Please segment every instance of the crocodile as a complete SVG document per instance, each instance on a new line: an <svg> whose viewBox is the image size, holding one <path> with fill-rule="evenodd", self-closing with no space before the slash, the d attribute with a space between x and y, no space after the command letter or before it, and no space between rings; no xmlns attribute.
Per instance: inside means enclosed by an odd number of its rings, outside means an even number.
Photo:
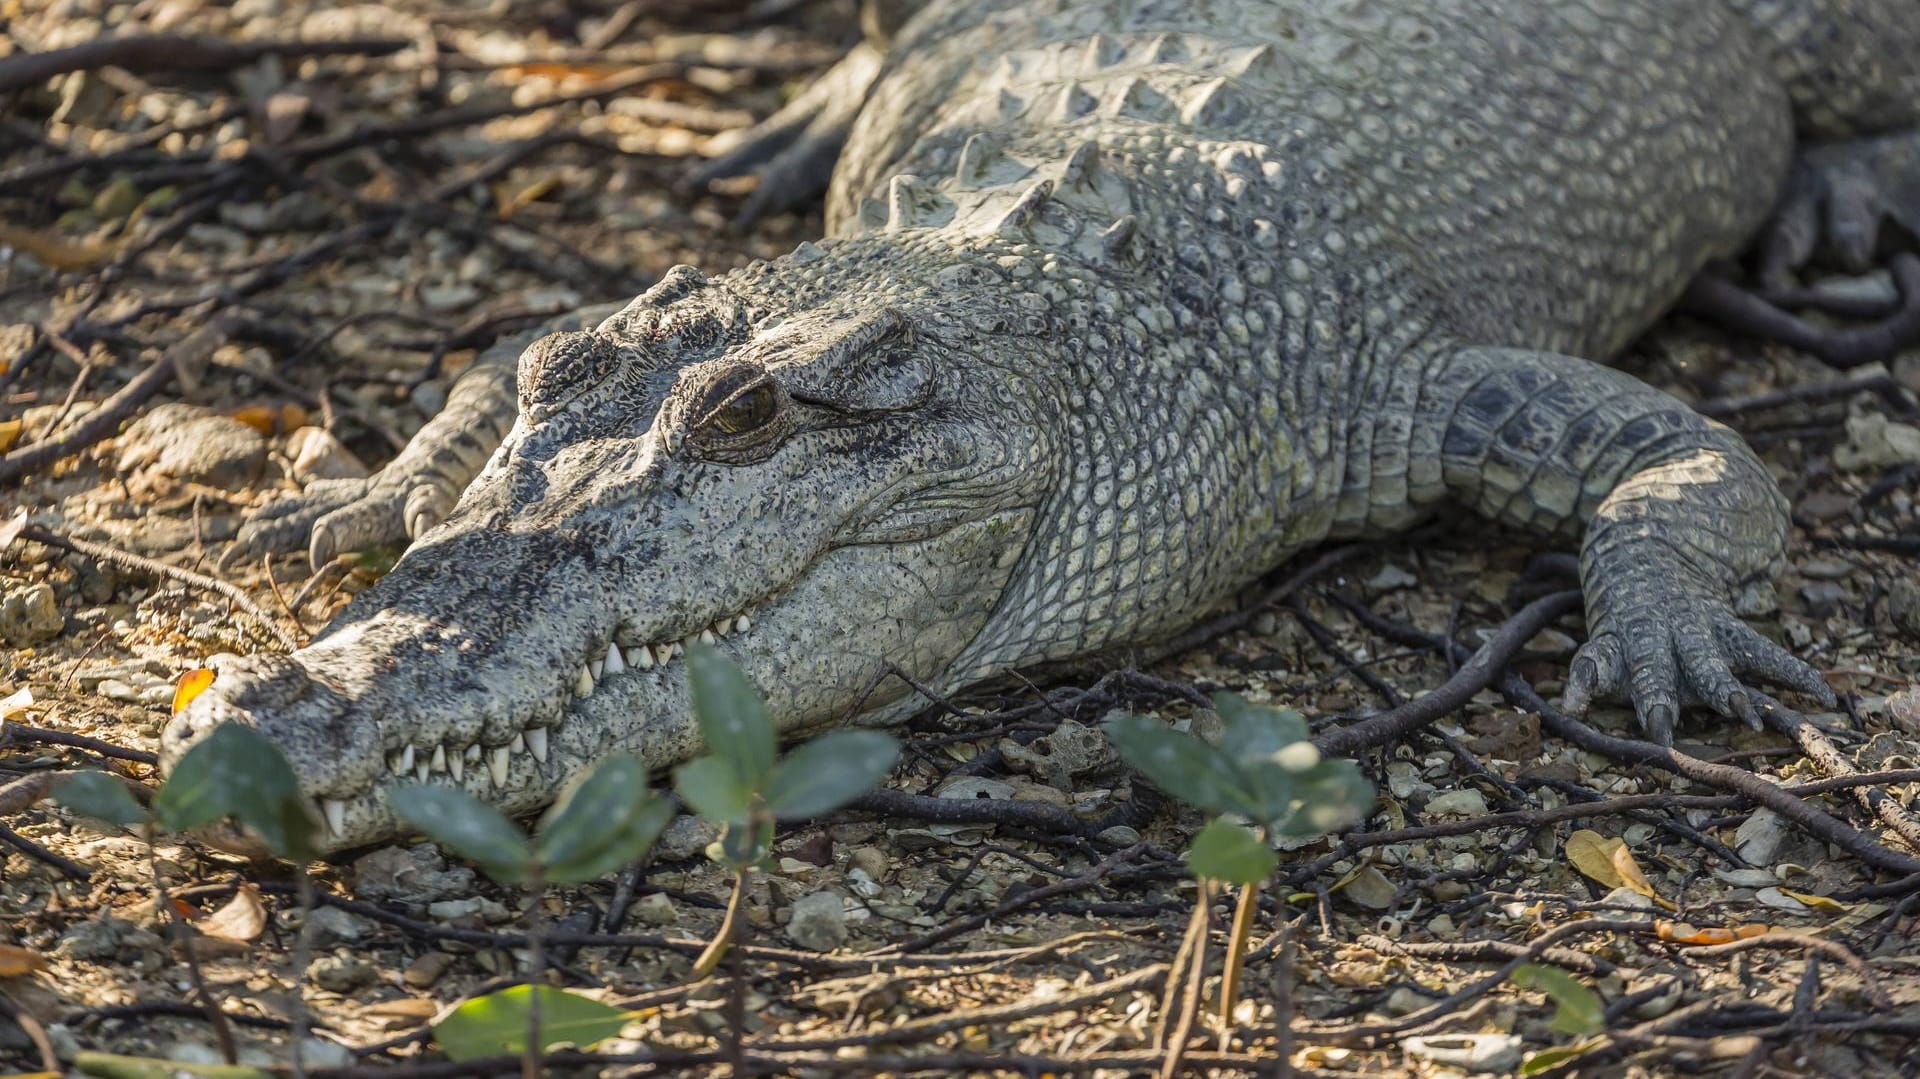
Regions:
<svg viewBox="0 0 1920 1079"><path fill-rule="evenodd" d="M551 333L498 346L461 377L441 414L374 479L321 484L261 514L241 536L254 550L307 546L316 565L353 546L412 537L399 562L300 651L235 658L162 735L163 767L221 721L255 725L287 753L338 849L394 836L386 794L402 781L454 784L510 813L534 811L594 760L624 750L662 767L701 751L687 702L685 647L708 640L746 670L783 731L900 720L924 699L1015 671L1152 648L1187 629L1296 552L1328 540L1389 534L1456 509L1579 547L1588 636L1572 661L1563 700L1576 714L1598 699L1630 703L1649 738L1668 743L1684 708L1755 723L1765 683L1835 702L1820 674L1745 621L1768 609L1789 523L1777 482L1736 434L1606 363L1680 300L1703 269L1757 246L1774 271L1865 262L1910 238L1920 214L1920 23L1903 0L933 0L865 44L733 157L765 170L762 189L787 199L827 172L825 237L719 277L679 265L629 304L585 309Z"/></svg>

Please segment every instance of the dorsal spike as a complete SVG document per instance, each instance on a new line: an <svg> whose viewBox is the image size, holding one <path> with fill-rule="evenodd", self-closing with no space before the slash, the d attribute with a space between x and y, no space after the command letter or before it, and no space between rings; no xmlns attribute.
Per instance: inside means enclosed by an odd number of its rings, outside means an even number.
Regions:
<svg viewBox="0 0 1920 1079"><path fill-rule="evenodd" d="M691 265L679 264L670 268L659 281L640 296L638 302L662 306L673 303L708 285L711 281L701 272Z"/></svg>
<svg viewBox="0 0 1920 1079"><path fill-rule="evenodd" d="M915 226L915 207L912 197L912 190L918 178L909 174L893 176L889 184L885 226L886 231L897 231Z"/></svg>
<svg viewBox="0 0 1920 1079"><path fill-rule="evenodd" d="M1125 54L1124 47L1106 34L1097 32L1088 39L1083 55L1086 68L1093 70L1108 67L1118 62Z"/></svg>
<svg viewBox="0 0 1920 1079"><path fill-rule="evenodd" d="M1069 83L1064 89L1061 95L1057 112L1059 120L1064 121L1076 120L1095 111L1099 103L1097 98L1078 83Z"/></svg>
<svg viewBox="0 0 1920 1079"><path fill-rule="evenodd" d="M1122 262L1130 256L1138 225L1137 218L1132 215L1124 215L1116 220L1101 233L1100 244L1102 257L1109 262Z"/></svg>
<svg viewBox="0 0 1920 1079"><path fill-rule="evenodd" d="M1188 99L1182 111L1183 121L1196 126L1233 126L1245 119L1251 109L1244 95L1224 78L1217 78L1202 84L1197 92Z"/></svg>
<svg viewBox="0 0 1920 1079"><path fill-rule="evenodd" d="M1053 193L1054 185L1053 180L1041 180L1027 188L1008 211L996 222L995 231L1005 234L1023 232L1029 228Z"/></svg>
<svg viewBox="0 0 1920 1079"><path fill-rule="evenodd" d="M1271 44L1263 44L1234 56L1229 62L1227 70L1237 77L1269 77L1278 73L1280 66L1280 54Z"/></svg>
<svg viewBox="0 0 1920 1079"><path fill-rule="evenodd" d="M976 132L969 135L961 149L954 176L955 182L964 188L977 182L985 172L989 161L998 154L997 148L986 133Z"/></svg>
<svg viewBox="0 0 1920 1079"><path fill-rule="evenodd" d="M887 205L878 199L868 197L861 200L858 215L860 222L864 229L875 230L886 227L889 217Z"/></svg>
<svg viewBox="0 0 1920 1079"><path fill-rule="evenodd" d="M1061 187L1079 186L1088 182L1094 170L1098 167L1100 159L1100 146L1092 141L1085 141L1078 144L1071 153L1062 167L1059 183Z"/></svg>
<svg viewBox="0 0 1920 1079"><path fill-rule="evenodd" d="M1189 58L1190 53L1184 41L1178 35L1162 33L1149 41L1144 54L1147 63L1177 63Z"/></svg>
<svg viewBox="0 0 1920 1079"><path fill-rule="evenodd" d="M1171 104L1167 98L1143 79L1133 78L1125 83L1114 103L1113 110L1115 114L1143 120L1165 120L1173 118Z"/></svg>

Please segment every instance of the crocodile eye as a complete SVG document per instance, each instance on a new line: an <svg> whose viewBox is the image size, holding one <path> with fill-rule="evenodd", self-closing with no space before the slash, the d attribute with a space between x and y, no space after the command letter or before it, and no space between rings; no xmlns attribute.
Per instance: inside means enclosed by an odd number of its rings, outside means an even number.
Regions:
<svg viewBox="0 0 1920 1079"><path fill-rule="evenodd" d="M708 422L715 431L728 435L742 435L765 427L777 417L778 403L776 391L770 383L761 382L733 395L712 413Z"/></svg>

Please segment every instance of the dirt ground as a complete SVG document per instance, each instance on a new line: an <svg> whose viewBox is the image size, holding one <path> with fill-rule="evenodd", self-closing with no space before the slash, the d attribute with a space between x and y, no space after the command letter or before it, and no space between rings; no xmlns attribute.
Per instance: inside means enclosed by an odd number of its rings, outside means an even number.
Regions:
<svg viewBox="0 0 1920 1079"><path fill-rule="evenodd" d="M345 557L315 575L303 555L217 568L245 514L306 478L378 468L443 401L452 378L489 342L576 304L628 297L679 261L718 271L782 253L820 230L817 216L782 215L731 231L745 186L691 193L682 178L857 37L851 2L429 0L343 7L309 0L0 0L0 671L7 731L0 743L0 1070L61 1073L80 1049L212 1063L220 1054L154 895L155 873L199 933L194 949L249 1061L284 1064L298 997L316 1022L304 1056L314 1074L490 1075L441 1063L423 1024L524 963L525 898L422 846L383 848L316 868L315 954L302 965L291 871L182 843L101 832L41 799L52 772L100 763L142 779L180 675L214 654L278 647L229 596L140 559L226 581L296 640L313 633L398 552ZM1920 789L1919 358L1848 372L1677 319L1653 332L1621 362L1747 434L1791 497L1796 524L1779 610L1757 621L1851 695L1852 714L1810 714L1798 735L1689 720L1677 765L1577 747L1494 684L1426 730L1361 755L1382 802L1359 833L1292 849L1256 923L1246 999L1227 1038L1207 1012L1187 1057L1199 1069L1355 1076L1515 1073L1524 1053L1571 1045L1547 995L1504 978L1523 959L1559 965L1601 994L1605 1029L1574 1062L1534 1061L1535 1075L1913 1075L1920 1070L1920 829L1906 810ZM721 978L688 983L693 956L719 923L729 884L692 817L678 821L645 871L547 896L543 918L572 938L553 955L558 981L637 1010L623 1035L555 1074L718 1073L732 1051L762 1070L795 1074L1152 1074L1162 983L1195 899L1177 855L1201 820L1135 787L1094 725L1119 707L1205 728L1204 694L1223 687L1333 723L1402 704L1447 682L1457 666L1408 630L1479 644L1544 587L1524 572L1537 547L1470 522L1296 563L1305 583L1265 608L1254 591L1219 635L1136 671L1125 656L1100 669L933 709L912 724L890 802L788 830L749 896L750 946ZM63 71L8 84L22 55L134 32L211 36L238 46L103 50ZM1542 629L1506 667L1551 701L1582 630L1576 614ZM1739 781L1839 783L1796 800L1811 817L1756 808ZM1589 860L1598 837L1623 839L1627 871ZM1630 737L1626 712L1598 709L1591 727ZM340 42L330 54L264 47L293 40ZM107 545L134 560L71 550L61 540ZM1713 929L1770 930L1715 946ZM21 514L47 543L14 536Z"/></svg>

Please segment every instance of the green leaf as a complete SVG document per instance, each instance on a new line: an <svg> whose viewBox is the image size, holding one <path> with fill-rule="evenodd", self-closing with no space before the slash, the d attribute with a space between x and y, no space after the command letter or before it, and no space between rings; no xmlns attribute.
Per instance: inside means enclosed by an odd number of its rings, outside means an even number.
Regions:
<svg viewBox="0 0 1920 1079"><path fill-rule="evenodd" d="M467 1001L432 1025L437 1042L451 1060L462 1061L501 1055L520 1055L526 1047L529 1009L534 987L519 985ZM538 987L541 1016L540 1037L543 1053L566 1043L585 1049L618 1033L634 1014L593 999L555 987L542 985Z"/></svg>
<svg viewBox="0 0 1920 1079"><path fill-rule="evenodd" d="M1540 964L1525 964L1515 969L1508 979L1522 988L1540 990L1556 1003L1556 1011L1548 1026L1555 1031L1578 1036L1596 1035L1605 1029L1604 1004L1599 995L1564 969Z"/></svg>
<svg viewBox="0 0 1920 1079"><path fill-rule="evenodd" d="M1214 695L1213 704L1223 721L1224 729L1220 749L1232 763L1268 761L1287 746L1309 739L1310 733L1306 719L1298 712L1251 704L1238 694L1222 691Z"/></svg>
<svg viewBox="0 0 1920 1079"><path fill-rule="evenodd" d="M769 857L774 834L774 822L768 817L755 822L727 824L715 846L719 848L722 861L738 872L758 865Z"/></svg>
<svg viewBox="0 0 1920 1079"><path fill-rule="evenodd" d="M1612 1043L1610 1039L1598 1037L1563 1046L1555 1046L1526 1054L1517 1074L1524 1076L1537 1075L1555 1070L1576 1059Z"/></svg>
<svg viewBox="0 0 1920 1079"><path fill-rule="evenodd" d="M533 855L551 883L583 883L622 868L642 856L673 818L674 804L647 789L647 769L637 757L623 753L603 760L567 790L543 819Z"/></svg>
<svg viewBox="0 0 1920 1079"><path fill-rule="evenodd" d="M693 710L709 752L727 762L749 793L759 793L777 757L777 734L761 696L737 665L713 647L696 642L687 650L686 657Z"/></svg>
<svg viewBox="0 0 1920 1079"><path fill-rule="evenodd" d="M319 824L293 770L279 749L253 728L235 723L223 723L181 757L153 802L153 813L169 830L186 831L231 817L254 831L275 855L292 860L317 857L316 833Z"/></svg>
<svg viewBox="0 0 1920 1079"><path fill-rule="evenodd" d="M422 783L409 783L390 790L387 804L399 818L449 850L478 864L490 877L502 883L517 883L529 878L533 865L532 851L523 832L495 809L462 791L444 786Z"/></svg>
<svg viewBox="0 0 1920 1079"><path fill-rule="evenodd" d="M1278 854L1246 827L1216 817L1196 836L1186 855L1189 866L1199 876L1243 886L1257 883L1265 879L1278 864Z"/></svg>
<svg viewBox="0 0 1920 1079"><path fill-rule="evenodd" d="M76 773L63 779L54 789L53 796L57 802L79 815L119 826L125 826L144 823L152 819L151 813L138 802L120 779L104 771L90 770Z"/></svg>
<svg viewBox="0 0 1920 1079"><path fill-rule="evenodd" d="M1227 762L1223 756L1197 738L1174 731L1151 717L1123 714L1107 720L1103 727L1123 759L1171 796L1210 811L1249 814L1253 800L1244 780Z"/></svg>
<svg viewBox="0 0 1920 1079"><path fill-rule="evenodd" d="M1295 777L1293 801L1285 815L1269 822L1272 829L1279 834L1297 838L1312 837L1350 828L1365 820L1374 803L1375 791L1355 762L1347 759L1325 760Z"/></svg>
<svg viewBox="0 0 1920 1079"><path fill-rule="evenodd" d="M741 780L734 766L717 756L704 756L681 766L674 772L674 786L681 799L698 814L712 822L727 824L746 822L752 810L752 792Z"/></svg>
<svg viewBox="0 0 1920 1079"><path fill-rule="evenodd" d="M795 748L776 767L767 784L765 798L769 810L779 819L801 819L820 815L842 806L870 789L890 771L899 755L898 741L881 731L834 731Z"/></svg>

